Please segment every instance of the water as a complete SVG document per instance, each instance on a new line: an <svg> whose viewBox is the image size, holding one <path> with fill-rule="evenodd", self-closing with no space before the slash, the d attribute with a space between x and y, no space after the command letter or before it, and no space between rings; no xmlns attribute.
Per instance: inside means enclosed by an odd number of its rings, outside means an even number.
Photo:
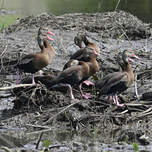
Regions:
<svg viewBox="0 0 152 152"><path fill-rule="evenodd" d="M112 11L116 8L118 3L118 9L128 11L135 15L141 19L145 22L152 22L151 13L152 15L152 0L104 0L13 0L13 3L12 0L0 0L0 7L3 8L11 9L16 10L23 15L40 14L38 13L46 12L44 11L50 12L56 15L60 15L65 13L82 12L87 12L91 13L98 12Z"/></svg>

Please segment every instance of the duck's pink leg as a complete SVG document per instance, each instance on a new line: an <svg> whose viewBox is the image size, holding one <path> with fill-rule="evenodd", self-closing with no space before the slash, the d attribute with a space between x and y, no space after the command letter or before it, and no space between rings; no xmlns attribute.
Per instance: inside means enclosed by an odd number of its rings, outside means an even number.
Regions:
<svg viewBox="0 0 152 152"><path fill-rule="evenodd" d="M69 88L71 99L75 99L73 93L71 85L67 84L67 85Z"/></svg>
<svg viewBox="0 0 152 152"><path fill-rule="evenodd" d="M16 84L19 84L20 82L20 76L19 71L16 71Z"/></svg>
<svg viewBox="0 0 152 152"><path fill-rule="evenodd" d="M34 85L35 84L34 73L32 76L32 84Z"/></svg>
<svg viewBox="0 0 152 152"><path fill-rule="evenodd" d="M118 96L116 95L114 95L113 98L114 104L115 104L120 107L123 107L124 105L125 104L120 104L118 100Z"/></svg>
<svg viewBox="0 0 152 152"><path fill-rule="evenodd" d="M82 82L85 83L88 87L90 85L94 85L94 83L90 81L86 80Z"/></svg>
<svg viewBox="0 0 152 152"><path fill-rule="evenodd" d="M107 101L109 102L113 100L113 98L111 94L110 96L109 96Z"/></svg>
<svg viewBox="0 0 152 152"><path fill-rule="evenodd" d="M62 86L67 86L69 89L71 99L75 99L73 93L72 88L70 84L66 84L60 83L61 84L57 84L51 87L52 88L54 88Z"/></svg>
<svg viewBox="0 0 152 152"><path fill-rule="evenodd" d="M79 89L82 96L83 97L86 99L92 98L91 97L90 93L88 93L84 94L82 90L82 82L79 86Z"/></svg>

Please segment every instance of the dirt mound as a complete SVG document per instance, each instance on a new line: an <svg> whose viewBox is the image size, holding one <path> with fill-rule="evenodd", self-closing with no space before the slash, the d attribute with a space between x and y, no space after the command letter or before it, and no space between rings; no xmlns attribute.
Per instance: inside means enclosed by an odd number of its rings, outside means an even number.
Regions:
<svg viewBox="0 0 152 152"><path fill-rule="evenodd" d="M136 17L131 14L127 12L121 11L117 11L113 12L97 13L92 14L86 13L81 13L67 14L59 16L56 16L52 14L44 13L37 16L29 16L25 18L19 20L16 24L12 25L7 29L6 28L6 33L14 32L25 29L33 28L41 26L50 26L54 29L69 30L76 30L86 32L93 32L100 33L100 35L104 38L117 38L124 37L124 39L128 39L128 38L132 40L138 39L147 38L151 36L150 28L149 24L144 23Z"/></svg>
<svg viewBox="0 0 152 152"><path fill-rule="evenodd" d="M52 45L58 53L50 65L44 69L44 76L35 75L35 81L39 84L31 87L23 87L3 92L0 99L5 99L7 101L5 105L8 107L9 97L14 105L13 109L2 110L0 115L1 121L0 126L6 128L7 126L15 128L26 128L27 132L34 131L40 131L42 129L51 129L55 128L63 130L77 130L81 132L84 130L91 132L98 131L102 133L100 137L104 137L103 141L99 140L105 149L104 143L111 143L125 140L125 147L128 140L129 143L136 142L142 144L141 140L139 139L145 132L150 133L149 129L151 124L152 107L151 109L152 101L151 89L152 83L152 52L152 39L148 38L150 35L150 29L149 25L144 23L132 15L122 11L117 12L111 12L91 14L81 14L67 14L60 16L56 16L44 13L35 17L31 16L20 20L15 24L6 29L6 34L0 34L0 44L1 63L15 59L19 59L26 54L40 51L36 38L37 33L39 26L48 26L52 28L55 35ZM99 79L109 73L120 70L117 61L117 55L125 49L134 51L133 52L141 59L132 64L133 69L137 76L136 82L139 95L139 102L135 96L134 84L119 96L120 103L125 103L126 107L117 107L107 102L107 97L103 96L99 97L97 91L92 87L83 86L82 88L85 93L89 93L93 96L89 101L82 98L78 89L73 88L73 94L77 100L71 100L67 88L59 88L62 90L49 90L43 82L42 80L55 76L58 72L62 70L63 66L69 58L70 53L79 50L73 41L74 37L79 31L86 32L89 39L98 44L101 51L98 61L101 67L97 76ZM9 86L15 83L16 79L16 71L10 67L1 66L0 71L1 78L0 81L1 89L5 86ZM22 80L25 76L25 83L23 80L21 85L29 84L32 80L30 75L22 75ZM118 127L128 128L130 126L128 131L118 131ZM137 41L123 40L123 39L141 39ZM136 133L136 128L144 131L140 133ZM114 131L115 138L110 138L114 135L110 133ZM132 133L131 128L135 128ZM95 79L90 80L95 82ZM71 142L67 141L72 145Z"/></svg>

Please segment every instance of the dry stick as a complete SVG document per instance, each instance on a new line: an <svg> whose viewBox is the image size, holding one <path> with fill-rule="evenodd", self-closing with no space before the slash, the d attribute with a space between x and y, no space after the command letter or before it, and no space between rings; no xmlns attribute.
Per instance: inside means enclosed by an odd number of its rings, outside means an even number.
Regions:
<svg viewBox="0 0 152 152"><path fill-rule="evenodd" d="M41 141L43 134L43 132L41 132L39 136L38 140L36 144L36 149L38 149L40 141Z"/></svg>
<svg viewBox="0 0 152 152"><path fill-rule="evenodd" d="M57 145L48 146L50 147L48 149L56 148L63 147L67 147L67 145L65 144L59 144Z"/></svg>
<svg viewBox="0 0 152 152"><path fill-rule="evenodd" d="M54 148L67 147L69 147L67 145L63 144L57 144L59 145L55 145L49 146L49 147L44 149L44 152Z"/></svg>
<svg viewBox="0 0 152 152"><path fill-rule="evenodd" d="M147 113L152 110L152 107L149 108L141 113L142 114Z"/></svg>
<svg viewBox="0 0 152 152"><path fill-rule="evenodd" d="M5 47L1 54L1 58L3 55L3 53L4 55L7 50L8 46L9 45L5 45Z"/></svg>
<svg viewBox="0 0 152 152"><path fill-rule="evenodd" d="M120 1L121 0L119 0L115 8L115 12L118 7L120 2Z"/></svg>
<svg viewBox="0 0 152 152"><path fill-rule="evenodd" d="M143 112L132 117L131 118L132 120L135 119L133 120L141 118L145 116L152 115L152 110L151 112L152 108L151 106L150 108Z"/></svg>
<svg viewBox="0 0 152 152"><path fill-rule="evenodd" d="M143 106L143 104L139 103L127 103L124 105L128 106L133 107L131 106L136 107Z"/></svg>
<svg viewBox="0 0 152 152"><path fill-rule="evenodd" d="M135 116L135 118L140 118L150 115L152 115L152 111L150 111L150 112L142 114Z"/></svg>
<svg viewBox="0 0 152 152"><path fill-rule="evenodd" d="M125 110L120 113L118 114L121 115L127 113L129 110Z"/></svg>
<svg viewBox="0 0 152 152"><path fill-rule="evenodd" d="M5 150L5 152L12 152L12 150L7 147L3 146L0 147L1 150Z"/></svg>
<svg viewBox="0 0 152 152"><path fill-rule="evenodd" d="M51 128L43 130L42 130L30 132L31 133L25 133L28 135L34 134L38 134L42 132L44 133L45 132L51 131L53 129Z"/></svg>
<svg viewBox="0 0 152 152"><path fill-rule="evenodd" d="M38 128L45 129L51 129L49 128L51 127L38 125L26 124L26 126Z"/></svg>
<svg viewBox="0 0 152 152"><path fill-rule="evenodd" d="M151 75L152 71L152 66L150 70L150 67L148 70L144 70L144 71L139 73L138 75L138 79L142 79L140 78L144 79L148 77L145 75L149 75L147 74Z"/></svg>
<svg viewBox="0 0 152 152"><path fill-rule="evenodd" d="M45 122L42 124L45 125L49 123L49 122L62 113L74 105L83 101L79 100L77 101L79 102L75 102L66 107L62 110L53 116Z"/></svg>
<svg viewBox="0 0 152 152"><path fill-rule="evenodd" d="M2 59L3 53L4 55L7 50L8 46L7 44L1 54L1 65L2 65L0 70L4 69L3 68L3 64Z"/></svg>
<svg viewBox="0 0 152 152"><path fill-rule="evenodd" d="M10 90L16 88L22 87L26 87L37 86L39 84L21 84L17 85L14 85L6 87L2 87L1 86L0 91Z"/></svg>
<svg viewBox="0 0 152 152"><path fill-rule="evenodd" d="M134 84L135 94L138 100L139 100L139 95L137 89L137 74L135 72L134 77Z"/></svg>

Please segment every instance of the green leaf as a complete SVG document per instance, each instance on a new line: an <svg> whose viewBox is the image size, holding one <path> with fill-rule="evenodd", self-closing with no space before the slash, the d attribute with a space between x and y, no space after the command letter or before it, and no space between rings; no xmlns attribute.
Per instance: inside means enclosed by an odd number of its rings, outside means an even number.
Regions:
<svg viewBox="0 0 152 152"><path fill-rule="evenodd" d="M92 76L93 80L99 80L98 76L95 74Z"/></svg>
<svg viewBox="0 0 152 152"><path fill-rule="evenodd" d="M42 146L48 148L51 144L52 143L48 140L44 140Z"/></svg>
<svg viewBox="0 0 152 152"><path fill-rule="evenodd" d="M133 142L133 147L134 151L139 151L139 147L138 144L134 143Z"/></svg>

